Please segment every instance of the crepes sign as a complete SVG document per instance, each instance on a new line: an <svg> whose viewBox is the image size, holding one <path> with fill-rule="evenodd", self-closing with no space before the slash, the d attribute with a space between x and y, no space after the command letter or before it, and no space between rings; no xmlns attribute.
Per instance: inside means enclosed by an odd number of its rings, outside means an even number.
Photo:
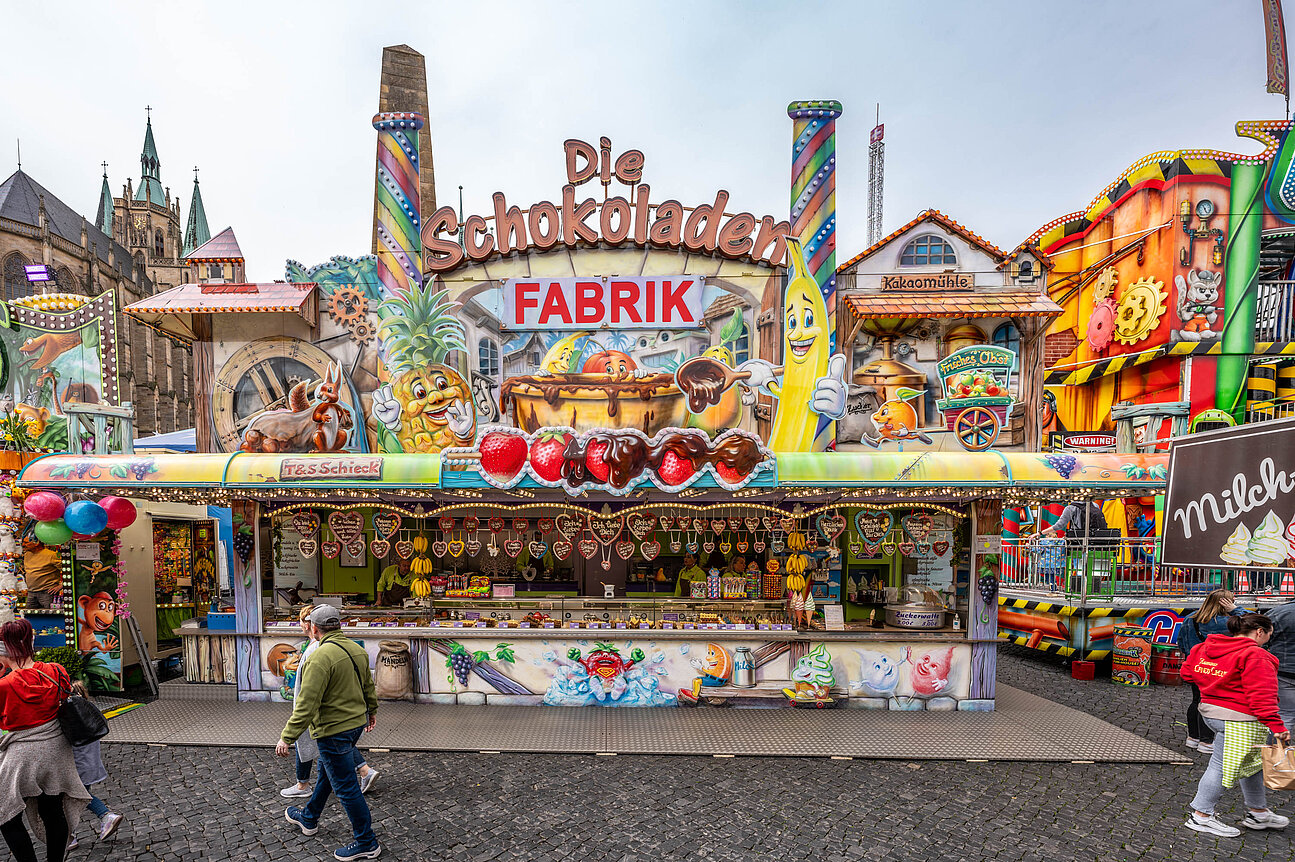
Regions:
<svg viewBox="0 0 1295 862"><path fill-rule="evenodd" d="M1295 419L1249 425L1198 434L1173 443L1164 523L1163 562L1169 565L1220 568L1295 569Z"/></svg>

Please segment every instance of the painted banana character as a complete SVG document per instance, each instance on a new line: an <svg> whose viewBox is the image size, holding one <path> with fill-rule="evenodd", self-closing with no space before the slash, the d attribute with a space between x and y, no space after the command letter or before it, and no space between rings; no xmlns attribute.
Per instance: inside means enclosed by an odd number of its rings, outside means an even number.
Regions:
<svg viewBox="0 0 1295 862"><path fill-rule="evenodd" d="M551 346L542 359L537 374L546 375L567 373L570 369L571 357L577 353L576 342L580 339L586 337L591 333L584 331L580 331L566 336L560 339Z"/></svg>
<svg viewBox="0 0 1295 862"><path fill-rule="evenodd" d="M775 380L772 366L764 360L750 360L738 369L751 372L746 385L780 398L768 444L774 452L812 451L820 416L835 420L842 418L846 410L845 355L831 353L827 310L820 288L808 269L799 239L787 238L787 246L793 272L784 295L784 364L781 382Z"/></svg>

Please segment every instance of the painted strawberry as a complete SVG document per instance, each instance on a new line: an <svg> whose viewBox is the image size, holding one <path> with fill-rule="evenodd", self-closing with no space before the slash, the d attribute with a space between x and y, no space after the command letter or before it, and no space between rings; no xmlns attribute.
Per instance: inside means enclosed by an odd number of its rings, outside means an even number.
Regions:
<svg viewBox="0 0 1295 862"><path fill-rule="evenodd" d="M524 438L516 434L500 431L491 431L482 437L478 447L480 458L480 470L500 482L506 483L511 481L519 475L526 461L527 455L527 445Z"/></svg>
<svg viewBox="0 0 1295 862"><path fill-rule="evenodd" d="M586 467L590 475L602 483L607 483L610 473L610 467L604 459L609 444L606 440L590 440L586 448Z"/></svg>
<svg viewBox="0 0 1295 862"><path fill-rule="evenodd" d="M544 431L531 444L529 457L532 468L537 477L545 481L556 482L562 478L562 469L565 461L564 452L574 435L563 431Z"/></svg>
<svg viewBox="0 0 1295 862"><path fill-rule="evenodd" d="M722 462L715 463L715 471L719 478L725 482L734 485L739 484L745 479L747 474L741 473L737 469Z"/></svg>
<svg viewBox="0 0 1295 862"><path fill-rule="evenodd" d="M672 450L667 450L663 456L657 471L658 476L663 484L669 486L676 486L684 484L695 473L696 469L692 461Z"/></svg>

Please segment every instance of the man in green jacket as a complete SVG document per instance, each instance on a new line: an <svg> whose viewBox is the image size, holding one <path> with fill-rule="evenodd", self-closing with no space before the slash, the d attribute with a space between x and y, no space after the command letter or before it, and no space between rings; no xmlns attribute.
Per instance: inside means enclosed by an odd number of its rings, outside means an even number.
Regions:
<svg viewBox="0 0 1295 862"><path fill-rule="evenodd" d="M378 704L367 653L358 643L342 635L340 613L336 607L321 604L307 619L312 630L307 633L319 642L301 669L300 688L295 697L293 712L282 733L275 753L282 757L291 756L291 746L308 726L319 748L319 772L313 794L304 808L288 807L284 816L307 836L318 832L318 821L330 792L335 792L352 825L355 841L333 852L336 860L377 859L382 849L371 828L371 815L354 770L355 747L362 732L374 729Z"/></svg>

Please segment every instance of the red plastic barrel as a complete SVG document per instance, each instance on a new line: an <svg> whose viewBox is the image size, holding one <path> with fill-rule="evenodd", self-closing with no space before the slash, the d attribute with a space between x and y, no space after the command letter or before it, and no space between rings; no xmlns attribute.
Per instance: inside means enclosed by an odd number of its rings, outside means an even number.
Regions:
<svg viewBox="0 0 1295 862"><path fill-rule="evenodd" d="M1182 684L1180 672L1184 657L1180 650L1175 645L1156 645L1151 659L1151 678L1155 684L1170 686L1178 686Z"/></svg>

